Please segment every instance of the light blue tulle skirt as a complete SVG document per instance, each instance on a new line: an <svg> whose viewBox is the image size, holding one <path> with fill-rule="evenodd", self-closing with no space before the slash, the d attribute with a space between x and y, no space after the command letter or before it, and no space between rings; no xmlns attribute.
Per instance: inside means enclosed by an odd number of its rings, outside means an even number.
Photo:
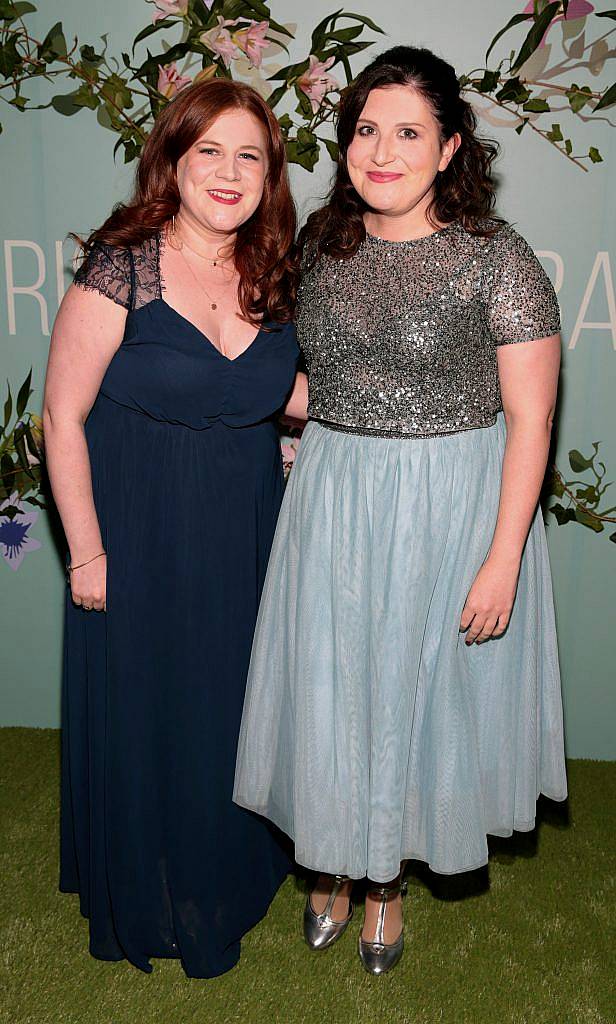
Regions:
<svg viewBox="0 0 616 1024"><path fill-rule="evenodd" d="M495 426L425 439L394 439L341 433L312 422L307 425L283 501L257 623L239 745L234 800L271 820L294 840L297 862L312 869L387 882L397 875L402 859L419 859L445 874L475 869L487 862L487 834L502 836L534 828L537 795L563 801L566 792L561 695L551 582L543 520L536 514L527 541L511 623L501 638L467 648L458 626L469 588L488 551L496 522L506 430L502 413Z"/></svg>

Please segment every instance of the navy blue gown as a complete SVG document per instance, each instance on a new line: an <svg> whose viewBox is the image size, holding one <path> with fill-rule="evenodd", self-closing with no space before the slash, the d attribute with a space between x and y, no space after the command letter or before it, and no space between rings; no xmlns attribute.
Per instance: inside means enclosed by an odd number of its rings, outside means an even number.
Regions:
<svg viewBox="0 0 616 1024"><path fill-rule="evenodd" d="M274 417L292 386L298 353L293 325L264 324L248 350L230 361L192 324L164 301L160 272L160 237L127 251L98 246L76 276L77 285L103 293L128 309L124 338L107 371L86 425L95 502L108 559L107 613L88 612L74 606L67 592L63 705L63 749L60 889L79 893L82 913L89 918L91 954L104 960L126 959L148 972L150 957L179 957L190 977L213 977L231 968L239 958L241 936L263 916L291 864L267 822L232 803L235 758L253 631L283 487L282 459Z"/></svg>

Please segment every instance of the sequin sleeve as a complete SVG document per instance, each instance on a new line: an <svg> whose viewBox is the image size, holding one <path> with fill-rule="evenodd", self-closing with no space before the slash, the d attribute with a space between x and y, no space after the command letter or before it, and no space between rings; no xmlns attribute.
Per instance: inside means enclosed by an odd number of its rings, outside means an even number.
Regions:
<svg viewBox="0 0 616 1024"><path fill-rule="evenodd" d="M558 302L551 281L528 243L512 227L505 227L493 238L492 280L488 303L489 328L496 346L524 342L548 337L560 332L560 318Z"/></svg>
<svg viewBox="0 0 616 1024"><path fill-rule="evenodd" d="M129 251L96 242L75 274L74 283L87 290L96 291L128 310L132 304L132 265Z"/></svg>

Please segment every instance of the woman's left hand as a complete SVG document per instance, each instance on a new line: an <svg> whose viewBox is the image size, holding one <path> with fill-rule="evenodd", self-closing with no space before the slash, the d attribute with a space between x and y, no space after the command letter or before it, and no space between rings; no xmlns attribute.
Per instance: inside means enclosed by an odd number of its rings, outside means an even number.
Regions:
<svg viewBox="0 0 616 1024"><path fill-rule="evenodd" d="M470 590L461 616L460 631L467 632L465 642L468 646L475 642L481 643L490 638L501 636L508 625L515 597L519 572L519 562L513 565L507 565L492 560L488 557L478 573Z"/></svg>

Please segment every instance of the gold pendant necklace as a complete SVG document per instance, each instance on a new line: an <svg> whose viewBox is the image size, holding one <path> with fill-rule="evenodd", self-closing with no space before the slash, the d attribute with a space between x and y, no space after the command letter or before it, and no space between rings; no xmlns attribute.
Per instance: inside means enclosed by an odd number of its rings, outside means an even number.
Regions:
<svg viewBox="0 0 616 1024"><path fill-rule="evenodd" d="M210 308L214 311L218 308L218 300L209 293L201 281L197 277L193 269L180 248L178 251L189 270L193 278L197 284L205 294L208 299L210 304Z"/></svg>
<svg viewBox="0 0 616 1024"><path fill-rule="evenodd" d="M213 258L201 253L196 250L184 239L180 237L178 248L180 252L183 246L185 246L197 257L206 261L214 266L221 266L221 269L228 262L230 257L221 257L217 252L217 257ZM172 218L172 233L175 239L177 233L175 223L175 215Z"/></svg>

